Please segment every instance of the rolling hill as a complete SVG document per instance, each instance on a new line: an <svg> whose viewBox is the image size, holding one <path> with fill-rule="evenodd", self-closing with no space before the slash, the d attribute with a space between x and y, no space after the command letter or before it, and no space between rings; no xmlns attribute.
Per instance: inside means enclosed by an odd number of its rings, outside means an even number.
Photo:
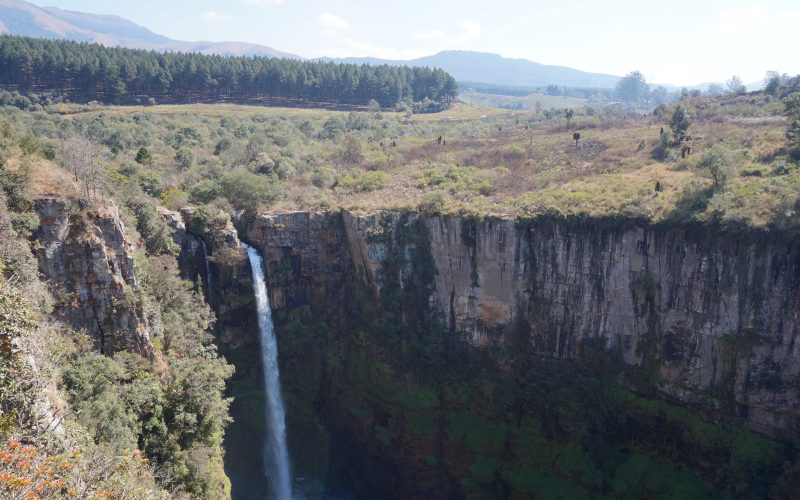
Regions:
<svg viewBox="0 0 800 500"><path fill-rule="evenodd" d="M438 67L446 71L459 81L480 82L494 84L537 87L552 84L574 87L613 88L620 77L606 74L587 72L567 67L541 64L529 60L507 58L494 54L470 51L443 51L436 54L411 60L387 60L371 58L344 58L335 60L350 63L382 64Z"/></svg>
<svg viewBox="0 0 800 500"><path fill-rule="evenodd" d="M121 17L113 15L101 15L65 10L54 7L41 7L22 0L0 0L0 33L41 38L63 39L96 43L104 45L164 51L173 51L196 52L207 54L260 56L303 59L297 55L279 51L267 46L240 42L180 41L155 33L148 29Z"/></svg>

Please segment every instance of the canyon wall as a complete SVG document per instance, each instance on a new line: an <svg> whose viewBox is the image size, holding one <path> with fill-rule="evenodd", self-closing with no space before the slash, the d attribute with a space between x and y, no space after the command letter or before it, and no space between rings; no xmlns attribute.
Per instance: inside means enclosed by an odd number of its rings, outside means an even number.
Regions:
<svg viewBox="0 0 800 500"><path fill-rule="evenodd" d="M237 232L231 222L223 226L195 227L194 220L195 210L191 208L184 208L179 212L162 210L162 215L172 230L172 238L180 250L178 260L182 278L200 282L208 303L215 312L217 318L216 335L221 347L237 348L246 344L257 345L257 329L254 324L255 313L249 264L241 247Z"/></svg>
<svg viewBox="0 0 800 500"><path fill-rule="evenodd" d="M127 236L118 208L111 202L102 202L92 206L79 201L73 201L57 198L36 199L35 208L41 223L34 235L36 242L34 246L40 272L50 286L55 299L56 313L77 330L82 330L92 337L103 353L110 353L125 350L150 357L152 352L148 322L139 306L135 291L137 287L133 256L134 246Z"/></svg>
<svg viewBox="0 0 800 500"><path fill-rule="evenodd" d="M525 340L537 354L573 360L587 340L596 339L627 364L648 370L653 376L652 389L664 397L717 416L730 417L757 431L771 435L796 435L800 405L800 352L796 341L800 332L800 247L794 242L720 233L703 227L646 226L616 221L584 221L577 223L548 220L528 222L380 212L370 215L295 212L260 216L249 228L246 238L259 247L266 259L272 304L275 309L328 311L335 323L358 288L370 290L379 303L387 283L402 288L426 265L434 280L425 301L449 334L487 351L511 344L510 332L524 331Z"/></svg>

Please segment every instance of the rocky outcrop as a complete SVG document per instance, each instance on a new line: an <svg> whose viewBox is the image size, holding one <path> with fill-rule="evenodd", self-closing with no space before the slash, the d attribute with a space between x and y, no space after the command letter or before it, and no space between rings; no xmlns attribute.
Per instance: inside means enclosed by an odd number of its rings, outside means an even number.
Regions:
<svg viewBox="0 0 800 500"><path fill-rule="evenodd" d="M206 246L204 252L205 241L200 237L188 231L184 220L184 216L181 212L169 210L163 207L157 207L158 213L167 224L170 229L170 236L178 251L178 264L181 278L200 284L208 302L210 303L212 291L209 286L211 279L211 265L208 259L209 255Z"/></svg>
<svg viewBox="0 0 800 500"><path fill-rule="evenodd" d="M105 354L125 350L150 357L152 353L147 322L140 310L135 291L137 286L133 257L133 246L127 238L118 208L111 201L90 206L77 201L70 201L58 198L43 198L36 201L36 211L40 219L40 225L35 234L35 251L40 272L50 285L56 300L56 313L76 329L86 331Z"/></svg>
<svg viewBox="0 0 800 500"><path fill-rule="evenodd" d="M259 217L247 232L247 240L257 246L261 252L268 270L270 303L274 309L296 309L302 306L312 304L320 311L326 311L331 322L338 322L341 311L340 300L344 297L343 290L352 277L352 265L349 242L343 228L340 214L319 212L293 212Z"/></svg>
<svg viewBox="0 0 800 500"><path fill-rule="evenodd" d="M352 280L372 291L377 302L383 299L386 283L403 287L424 267L434 274L428 304L451 334L481 349L509 345L509 331L523 329L528 343L536 352L558 358L576 358L587 340L599 341L627 363L654 374L652 389L668 398L705 411L738 419L752 429L771 435L796 433L800 416L800 353L797 342L800 331L800 247L792 241L765 241L745 235L724 234L704 228L644 226L622 221L585 221L578 223L548 220L529 222L391 213L356 216L349 213L292 213L260 216L251 226L246 237L260 248L266 261L273 308L292 310L304 305L335 314L351 292Z"/></svg>
<svg viewBox="0 0 800 500"><path fill-rule="evenodd" d="M235 348L257 342L255 325L251 324L255 317L252 293L251 273L236 230L231 221L223 225L196 228L194 217L196 210L192 207L184 207L178 212L161 209L161 214L171 228L173 241L180 247L179 264L183 278L201 283L208 303L214 310L218 319L216 324L217 338L224 348Z"/></svg>

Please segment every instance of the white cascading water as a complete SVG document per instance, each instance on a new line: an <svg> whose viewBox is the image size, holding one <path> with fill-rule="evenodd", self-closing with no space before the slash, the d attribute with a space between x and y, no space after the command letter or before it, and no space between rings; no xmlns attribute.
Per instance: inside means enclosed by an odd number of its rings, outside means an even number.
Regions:
<svg viewBox="0 0 800 500"><path fill-rule="evenodd" d="M205 269L205 280L206 294L210 302L211 292L211 276L210 267L207 248L205 241L200 237L200 244L204 263Z"/></svg>
<svg viewBox="0 0 800 500"><path fill-rule="evenodd" d="M255 294L259 329L263 372L266 394L266 408L268 437L265 449L267 472L273 491L273 498L277 500L291 500L292 490L289 459L285 428L285 413L281 393L278 362L277 345L265 281L262 258L256 249L242 243L242 247L246 250L252 270L253 286Z"/></svg>

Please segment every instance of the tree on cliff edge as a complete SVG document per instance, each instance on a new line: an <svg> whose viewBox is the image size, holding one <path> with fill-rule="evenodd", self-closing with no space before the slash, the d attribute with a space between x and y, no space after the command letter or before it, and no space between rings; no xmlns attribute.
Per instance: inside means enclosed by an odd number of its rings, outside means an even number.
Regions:
<svg viewBox="0 0 800 500"><path fill-rule="evenodd" d="M788 141L788 151L791 159L795 161L800 161L800 92L794 92L786 97L783 102L785 107L784 113L788 118L790 122L786 132L786 136Z"/></svg>

